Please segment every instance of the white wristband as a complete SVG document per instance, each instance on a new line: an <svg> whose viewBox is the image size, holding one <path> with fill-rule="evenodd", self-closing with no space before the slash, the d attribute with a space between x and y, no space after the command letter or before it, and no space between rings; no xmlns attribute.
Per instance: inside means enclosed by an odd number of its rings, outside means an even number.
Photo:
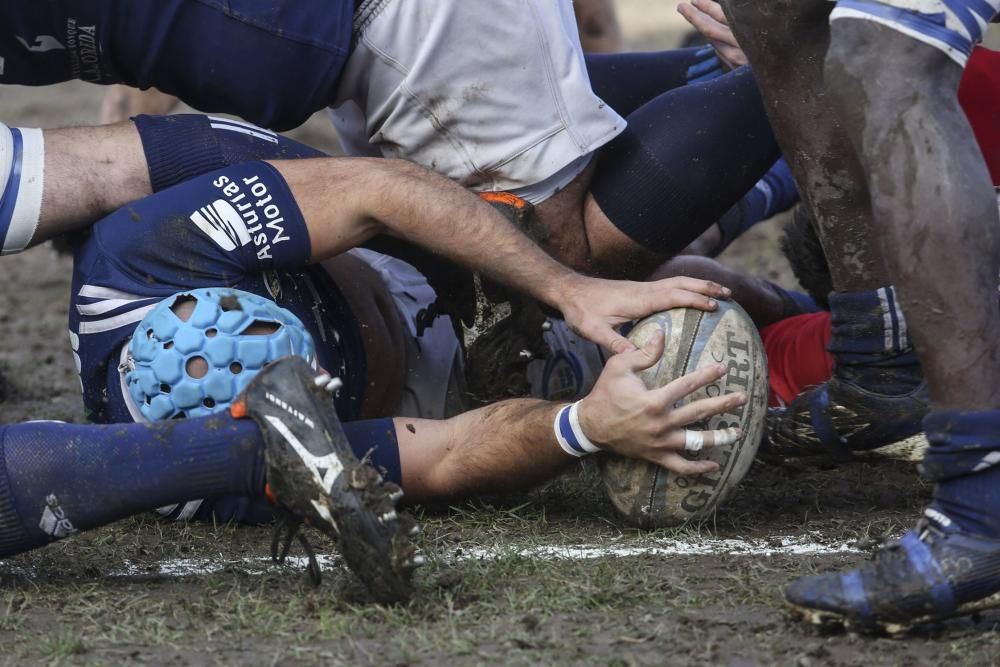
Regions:
<svg viewBox="0 0 1000 667"><path fill-rule="evenodd" d="M579 408L580 400L572 405L566 406L558 412L554 421L554 430L558 443L565 452L575 457L579 457L601 451L601 448L594 444L584 433L579 421Z"/></svg>

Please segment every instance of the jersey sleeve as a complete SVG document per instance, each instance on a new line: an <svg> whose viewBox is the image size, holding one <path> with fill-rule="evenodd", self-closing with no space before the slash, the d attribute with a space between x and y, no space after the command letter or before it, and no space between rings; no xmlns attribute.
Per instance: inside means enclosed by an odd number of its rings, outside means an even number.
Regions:
<svg viewBox="0 0 1000 667"><path fill-rule="evenodd" d="M276 169L264 162L248 162L201 175L127 206L97 224L95 229L103 256L112 260L120 270L141 282L185 289L215 285L233 285L248 274L272 270L297 271L307 265L312 250L305 222L286 182Z"/></svg>

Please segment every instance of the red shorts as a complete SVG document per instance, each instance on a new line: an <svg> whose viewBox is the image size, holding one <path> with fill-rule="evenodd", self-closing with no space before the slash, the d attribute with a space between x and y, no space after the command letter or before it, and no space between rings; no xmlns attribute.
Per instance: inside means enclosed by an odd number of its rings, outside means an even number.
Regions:
<svg viewBox="0 0 1000 667"><path fill-rule="evenodd" d="M994 51L981 47L975 47L960 82L958 99L969 120L991 175L994 186L1000 185L1000 52Z"/></svg>
<svg viewBox="0 0 1000 667"><path fill-rule="evenodd" d="M833 359L826 349L831 337L831 317L829 312L820 312L800 315L785 319L763 328L760 332L768 359L769 373L769 405L773 407L787 404L808 387L820 384L830 378L833 366Z"/></svg>

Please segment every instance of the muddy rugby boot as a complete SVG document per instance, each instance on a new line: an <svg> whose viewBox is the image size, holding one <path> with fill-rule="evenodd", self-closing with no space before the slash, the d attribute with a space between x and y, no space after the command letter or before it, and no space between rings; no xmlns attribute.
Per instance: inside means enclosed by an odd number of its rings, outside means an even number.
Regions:
<svg viewBox="0 0 1000 667"><path fill-rule="evenodd" d="M915 351L910 342L905 318L893 286L859 292L831 292L828 297L830 309L830 337L826 347L834 361L832 378L823 384L804 391L786 407L770 411L768 417L768 441L761 451L762 455L789 458L824 455L835 460L848 458L852 451L870 450L894 444L922 433L922 420L929 408L929 395Z"/></svg>
<svg viewBox="0 0 1000 667"><path fill-rule="evenodd" d="M337 389L338 381L325 374L315 378L311 366L299 357L286 357L264 368L230 409L235 418L251 417L260 428L265 442L267 494L276 507L276 523L272 541L272 558L282 563L294 538L298 538L309 558L309 573L315 583L319 583L319 567L311 547L299 531L303 524L321 531L336 540L346 562L379 602L405 601L411 594L411 575L422 559L409 539L418 531L416 523L407 515L397 513L395 506L403 495L398 486L384 482L375 469L356 458L344 434L327 391Z"/></svg>
<svg viewBox="0 0 1000 667"><path fill-rule="evenodd" d="M1000 540L976 536L965 532L941 512L929 508L914 530L909 531L900 539L883 546L872 561L855 570L803 577L789 584L784 591L787 603L795 616L816 625L838 625L859 630L881 630L890 634L899 634L916 625L975 613L1000 606Z"/></svg>
<svg viewBox="0 0 1000 667"><path fill-rule="evenodd" d="M922 421L929 409L929 398L926 383L922 382L909 392L901 395L889 395L872 392L851 382L834 378L799 395L787 407L768 409L766 437L762 446L762 455L789 458L824 456L834 460L844 460L851 457L853 451L898 447L907 441L913 442L922 431Z"/></svg>

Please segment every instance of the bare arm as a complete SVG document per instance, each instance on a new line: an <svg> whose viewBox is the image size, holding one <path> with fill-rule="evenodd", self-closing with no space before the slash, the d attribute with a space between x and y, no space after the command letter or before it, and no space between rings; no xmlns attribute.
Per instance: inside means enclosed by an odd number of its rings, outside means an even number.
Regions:
<svg viewBox="0 0 1000 667"><path fill-rule="evenodd" d="M312 245L313 260L321 260L357 246L378 233L386 233L403 238L508 285L554 306L558 304L563 286L573 281L577 274L551 258L491 207L449 180L406 161L374 158L348 158L272 162L289 184L306 220Z"/></svg>
<svg viewBox="0 0 1000 667"><path fill-rule="evenodd" d="M555 476L574 459L563 452L556 442L552 429L553 421L562 404L533 399L512 399L465 413L444 421L403 418L394 418L400 452L403 488L408 499L415 502L472 495L505 493L528 488Z"/></svg>
<svg viewBox="0 0 1000 667"><path fill-rule="evenodd" d="M528 488L555 476L575 458L565 453L556 442L553 425L556 414L565 404L531 399L508 400L441 421L400 418L394 419L399 446L404 490L410 500L414 501L508 492ZM725 371L720 367L707 367L683 377L659 389L647 390L636 373L660 360L664 342L661 334L645 347L615 356L608 364L590 395L580 405L580 422L589 438L607 451L651 461L680 474L699 474L717 470L717 464L710 461L691 461L681 456L685 441L684 426L727 411L745 401L745 395L736 393L695 401L674 409L674 404L688 394L718 379ZM714 446L719 438L736 438L732 431L705 431L705 447Z"/></svg>
<svg viewBox="0 0 1000 667"><path fill-rule="evenodd" d="M351 158L271 162L287 181L308 225L314 260L320 260L356 247L379 232L399 236L530 296L562 312L568 323L580 334L616 353L634 347L612 327L675 306L713 310L716 298L728 298L730 291L715 283L682 277L653 283L607 281L581 276L553 259L489 205L450 180L403 160Z"/></svg>
<svg viewBox="0 0 1000 667"><path fill-rule="evenodd" d="M744 273L707 257L692 255L678 255L662 265L652 274L651 279L660 279L681 275L715 281L729 286L732 290L732 298L744 308L758 327L762 328L788 316L790 304L782 296L776 285L764 279Z"/></svg>

